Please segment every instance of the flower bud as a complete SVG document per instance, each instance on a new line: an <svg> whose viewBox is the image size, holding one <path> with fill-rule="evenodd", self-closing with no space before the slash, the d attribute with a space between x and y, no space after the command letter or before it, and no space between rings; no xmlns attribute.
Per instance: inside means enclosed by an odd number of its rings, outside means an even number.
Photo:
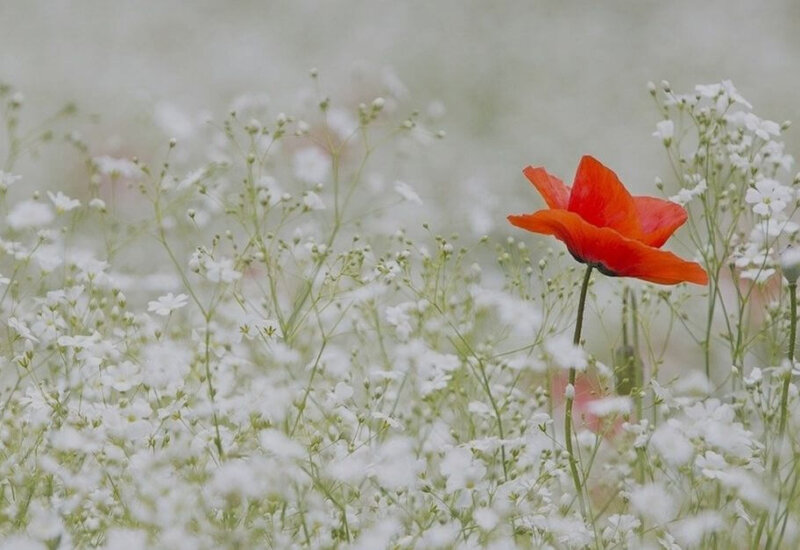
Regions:
<svg viewBox="0 0 800 550"><path fill-rule="evenodd" d="M794 247L789 247L783 251L780 257L780 263L783 275L790 284L796 284L798 279L800 276L800 248Z"/></svg>

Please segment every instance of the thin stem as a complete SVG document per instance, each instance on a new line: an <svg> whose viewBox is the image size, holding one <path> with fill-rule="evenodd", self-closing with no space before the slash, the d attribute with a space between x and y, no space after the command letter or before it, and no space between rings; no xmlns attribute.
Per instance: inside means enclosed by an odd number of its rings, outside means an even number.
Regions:
<svg viewBox="0 0 800 550"><path fill-rule="evenodd" d="M785 431L787 415L789 386L791 379L791 375L794 365L794 356L796 341L797 315L797 282L789 282L790 306L790 324L789 345L787 355L789 366L788 370L784 374L783 384L781 398L781 412L779 428L779 439L783 438Z"/></svg>
<svg viewBox="0 0 800 550"><path fill-rule="evenodd" d="M571 390L567 392L566 406L565 411L565 441L573 482L578 496L582 517L587 518L587 514L586 503L583 494L583 489L576 458L574 453L572 440L573 432L572 421L573 413L574 391L574 386L576 378L576 369L573 367L569 369L569 383ZM587 293L593 266L589 265L586 270L582 284L579 300L577 317L573 339L573 344L576 346L580 345L581 334Z"/></svg>

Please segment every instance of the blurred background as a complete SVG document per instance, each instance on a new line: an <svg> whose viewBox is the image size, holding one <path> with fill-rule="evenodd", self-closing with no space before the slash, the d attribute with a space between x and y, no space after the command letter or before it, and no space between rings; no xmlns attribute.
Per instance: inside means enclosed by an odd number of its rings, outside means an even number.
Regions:
<svg viewBox="0 0 800 550"><path fill-rule="evenodd" d="M428 1L230 1L51 0L47 1L7 0L0 4L0 79L25 93L28 112L51 112L70 99L85 113L96 115L88 131L97 153L135 154L145 158L153 151L153 119L168 117L173 133L190 129L205 113L224 114L236 97L244 93L267 95L276 111L289 111L297 101L297 90L309 85L308 69L319 67L322 86L336 98L351 99L365 73L409 97L412 106L436 110L448 139L436 143L424 177L412 183L422 199L457 211L461 203L480 201L485 211L469 224L476 233L511 230L504 221L506 212L537 209L541 204L519 172L527 163L539 164L570 181L581 154L592 154L617 171L624 183L640 192L653 192L653 177L667 173L660 141L650 136L659 117L646 88L647 81L669 80L676 91L690 91L695 84L731 79L760 116L778 121L798 119L800 80L800 3L795 0L745 1L530 2ZM787 151L796 155L799 143L796 130L789 130ZM26 177L28 184L54 189L60 182L34 182Z"/></svg>

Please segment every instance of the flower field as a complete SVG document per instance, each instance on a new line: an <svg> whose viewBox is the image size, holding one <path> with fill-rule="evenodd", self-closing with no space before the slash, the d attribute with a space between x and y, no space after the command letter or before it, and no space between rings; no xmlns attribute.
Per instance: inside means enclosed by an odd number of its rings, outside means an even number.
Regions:
<svg viewBox="0 0 800 550"><path fill-rule="evenodd" d="M774 122L730 80L674 87L667 81L640 86L648 129L633 139L661 160L651 168L575 148L550 159L545 146L503 175L473 164L479 149L450 150L448 143L466 144L448 128L447 95L417 98L394 71L365 69L344 85L321 69L312 68L284 106L259 91L236 95L220 110L191 111L162 100L111 138L96 126L102 117L73 102L29 96L12 83L0 83L0 335L0 550L274 549L779 549L800 547L800 401L796 355L800 187L788 122ZM627 175L642 172L656 178L643 183Z"/></svg>

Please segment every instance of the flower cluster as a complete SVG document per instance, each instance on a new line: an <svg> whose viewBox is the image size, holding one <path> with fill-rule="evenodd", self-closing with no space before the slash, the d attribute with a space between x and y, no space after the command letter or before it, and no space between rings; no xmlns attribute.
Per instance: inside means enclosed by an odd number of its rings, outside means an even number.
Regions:
<svg viewBox="0 0 800 550"><path fill-rule="evenodd" d="M793 361L784 357L789 324L779 287L758 295L781 247L791 242L796 183L785 179L790 160L777 140L783 127L758 119L730 83L701 87L686 97L664 90L657 132L677 171L663 198L631 197L599 162L585 158L572 189L540 169L527 174L551 208L533 215L537 230L558 236L577 259L616 275L631 275L647 281L711 283L664 287L618 278L587 281L581 297L579 272L563 248L503 229L485 238L462 237L424 219L437 182L408 167L441 139L435 116L407 105L406 91L396 78L370 81L347 102L322 95L316 69L312 86L299 92L297 113L277 112L257 93L235 99L227 116L208 125L163 103L155 109L155 125L168 133L153 156L115 153L72 130L66 140L85 172L64 188L36 190L23 160L35 144L20 138L27 122L15 91L0 86L9 145L0 181L5 222L0 229L0 314L4 329L0 379L0 549L102 548L107 550L252 548L445 549L793 547L800 539L795 430L800 420ZM624 216L614 218L611 207L598 214L579 200L599 191L615 191ZM585 346L568 338L577 300L586 298ZM574 449L567 450L561 418L574 400ZM614 256L597 256L592 238L599 233L617 248ZM660 248L671 234L677 250L686 234L685 260ZM463 215L486 228L486 203ZM70 109L48 123L80 126ZM757 277L744 277L760 261Z"/></svg>

